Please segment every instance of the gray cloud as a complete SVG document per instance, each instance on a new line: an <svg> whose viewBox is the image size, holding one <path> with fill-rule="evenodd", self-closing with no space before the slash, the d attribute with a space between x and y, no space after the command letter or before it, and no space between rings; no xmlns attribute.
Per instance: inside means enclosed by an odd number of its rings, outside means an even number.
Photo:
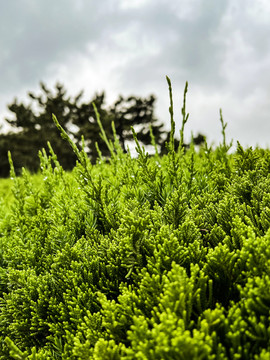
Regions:
<svg viewBox="0 0 270 360"><path fill-rule="evenodd" d="M228 6L227 1L217 2L214 0L208 0L203 2L197 2L191 10L192 15L187 18L181 18L181 14L184 10L180 5L178 10L168 2L158 1L152 2L143 8L138 10L134 15L139 25L139 31L137 41L138 48L143 45L143 40L146 47L156 43L157 51L138 63L136 58L126 70L126 79L123 71L124 82L134 74L134 81L141 82L141 74L145 73L145 68L151 71L146 73L154 79L157 71L164 74L169 71L174 74L177 79L182 81L187 78L192 82L200 83L208 86L212 83L223 80L220 71L220 64L222 60L223 45L218 43L215 39L216 33L220 26L223 17ZM130 68L134 69L131 74Z"/></svg>
<svg viewBox="0 0 270 360"><path fill-rule="evenodd" d="M49 0L21 0L16 2L3 2L0 6L0 70L1 76L0 89L1 101L0 106L4 107L6 99L34 89L41 80L52 83L59 80L68 85L70 90L86 88L91 92L102 88L111 92L144 95L155 93L158 97L158 102L167 108L163 112L159 104L159 113L164 120L167 109L168 96L165 75L171 76L177 94L181 97L186 79L190 85L189 102L191 115L195 129L208 131L215 138L220 130L218 124L218 108L222 107L235 137L242 136L250 141L253 133L260 142L266 141L269 132L268 119L269 110L268 99L270 92L270 44L268 37L270 30L270 5L265 1L240 0L236 2L232 0L184 0L172 2L165 0L102 0L94 2L85 0L60 0L56 2ZM212 122L208 119L216 113L217 132L213 132ZM254 119L255 113L260 125L255 130ZM259 134L259 128L264 130ZM243 125L246 129L241 132Z"/></svg>
<svg viewBox="0 0 270 360"><path fill-rule="evenodd" d="M56 2L51 0L42 0L38 2L25 0L17 2L6 2L1 4L0 18L1 28L0 45L3 50L0 56L1 80L0 90L16 90L17 86L31 84L40 80L46 74L46 70L50 64L57 62L61 63L65 62L65 58L71 53L85 53L87 45L92 42L97 43L102 42L104 37L109 31L108 26L112 31L111 25L116 32L118 26L123 23L124 18L120 20L118 15L112 8L104 6L104 2L95 2L81 1L79 7L77 2L70 0L60 0Z"/></svg>

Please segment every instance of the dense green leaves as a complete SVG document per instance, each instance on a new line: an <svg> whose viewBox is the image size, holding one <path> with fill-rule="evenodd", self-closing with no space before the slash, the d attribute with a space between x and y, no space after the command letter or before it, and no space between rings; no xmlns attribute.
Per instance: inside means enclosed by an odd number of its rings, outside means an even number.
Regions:
<svg viewBox="0 0 270 360"><path fill-rule="evenodd" d="M223 143L216 149L209 149L207 145L198 151L192 146L187 151L170 149L168 155L150 157L137 141L138 158L133 158L122 150L116 138L102 137L110 148L112 156L109 163L102 160L95 165L91 164L84 150L80 151L68 137L79 162L71 173L64 172L49 144L50 153L40 152L41 173L38 181L25 170L17 178L11 163L13 187L13 202L8 210L4 200L1 204L0 243L0 359L212 359L269 359L270 315L269 279L270 259L269 161L270 151L258 149L244 149L239 145L235 154L228 154L223 124ZM62 127L58 126L64 138L68 136Z"/></svg>

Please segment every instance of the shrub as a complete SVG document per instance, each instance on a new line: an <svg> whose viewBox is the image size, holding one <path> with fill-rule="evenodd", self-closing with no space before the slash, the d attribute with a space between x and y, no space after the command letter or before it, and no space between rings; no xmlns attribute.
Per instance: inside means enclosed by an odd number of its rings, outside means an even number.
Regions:
<svg viewBox="0 0 270 360"><path fill-rule="evenodd" d="M50 146L50 154L40 153L41 181L37 184L25 170L20 177L16 177L10 158L14 200L8 214L1 219L0 262L1 281L0 286L0 359L241 359L269 359L270 313L269 285L270 249L269 171L270 167L270 151L260 149L243 149L239 143L236 153L229 154L224 132L225 126L222 117L223 141L215 150L206 145L197 151L194 146L184 149L182 140L176 150L174 144L174 121L172 116L172 135L167 146L168 154L161 157L156 154L150 157L140 145L134 132L138 155L136 159L121 151L116 136L114 142L109 141L102 130L102 135L111 153L110 163L106 162L101 155L97 164L92 166L83 149L79 151L54 118L56 124L77 155L78 162L72 173L65 173ZM187 115L182 108L183 119L182 136ZM2 203L2 215L6 205Z"/></svg>

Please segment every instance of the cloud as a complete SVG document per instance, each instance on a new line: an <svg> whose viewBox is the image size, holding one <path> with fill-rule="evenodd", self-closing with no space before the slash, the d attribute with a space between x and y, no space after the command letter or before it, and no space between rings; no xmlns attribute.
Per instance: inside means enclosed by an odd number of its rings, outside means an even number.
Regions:
<svg viewBox="0 0 270 360"><path fill-rule="evenodd" d="M222 76L219 72L219 67L222 56L222 46L216 41L215 36L227 7L227 1L217 2L213 0L205 1L192 1L192 5L188 1L178 2L179 6L177 6L173 3L162 1L149 2L135 13L135 17L138 25L137 41L134 41L138 49L148 49L148 56L145 56L143 61L138 62L136 57L129 65L131 69L135 69L131 73L129 68L123 70L123 77L125 82L125 77L134 81L140 82L141 78L139 74L145 73L145 68L148 68L147 74L154 80L156 72L165 74L169 71L174 74L179 81L186 79L209 86L212 83L223 80ZM149 51L155 47L155 51Z"/></svg>
<svg viewBox="0 0 270 360"><path fill-rule="evenodd" d="M26 0L22 0L19 2L6 2L1 5L0 19L1 25L1 31L0 44L2 51L0 57L0 65L2 77L0 87L0 91L7 90L15 90L21 85L26 85L39 81L42 77L46 76L46 72L52 63L64 63L66 58L72 53L82 54L87 53L87 46L92 43L97 44L106 42L106 37L109 31L110 26L114 26L114 31L117 31L117 27L123 22L123 19L119 20L118 14L113 11L112 7L108 6L104 6L104 2L92 2L82 1L76 2L71 0L47 1L42 0L38 2ZM107 5L110 1L104 1Z"/></svg>
<svg viewBox="0 0 270 360"><path fill-rule="evenodd" d="M160 119L169 123L168 108L168 92L165 75L170 75L174 87L176 110L180 112L183 90L186 80L189 81L188 103L190 114L190 123L186 129L208 133L214 140L220 137L219 116L219 107L223 108L225 120L228 119L228 129L234 137L266 143L269 130L268 122L270 85L270 44L267 40L270 29L270 6L267 0L240 0L236 2L232 0L185 0L170 2L166 0L103 0L94 2L83 0L59 0L55 3L51 0L23 0L16 2L3 2L0 6L0 66L1 76L0 91L2 108L8 99L18 94L20 100L23 93L37 89L39 81L44 81L52 87L57 80L65 84L72 95L84 88L87 96L92 96L95 91L107 91L109 103L121 93L125 95L135 94L145 96L153 93L158 97L157 114ZM258 126L254 125L255 116Z"/></svg>

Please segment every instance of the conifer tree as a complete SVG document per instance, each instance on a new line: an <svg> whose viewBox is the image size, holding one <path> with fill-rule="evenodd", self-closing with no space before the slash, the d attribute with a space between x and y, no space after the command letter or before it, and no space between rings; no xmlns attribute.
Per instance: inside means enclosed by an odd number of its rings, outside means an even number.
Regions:
<svg viewBox="0 0 270 360"><path fill-rule="evenodd" d="M32 171L37 171L39 167L38 151L43 148L47 149L47 142L49 141L56 152L60 161L64 168L69 169L73 168L77 159L67 144L63 143L61 138L51 119L53 113L57 115L64 129L71 135L70 127L72 119L72 115L74 106L71 100L66 95L66 91L62 84L56 84L54 92L48 89L44 83L40 83L42 92L39 96L29 92L28 95L32 101L27 105L20 103L15 99L13 103L8 106L9 110L13 113L13 117L5 119L14 131L11 131L7 134L2 134L0 138L1 168L0 175L4 176L8 175L7 160L7 153L9 149L12 152L14 160L14 165L17 171L23 166Z"/></svg>
<svg viewBox="0 0 270 360"><path fill-rule="evenodd" d="M77 127L78 131L73 133L77 144L80 142L83 135L86 147L85 151L90 158L91 158L92 162L95 162L98 156L96 144L97 143L100 150L104 157L109 155L109 151L105 143L101 140L100 133L100 129L96 117L94 109L93 104L94 103L101 118L103 126L109 139L112 139L113 137L111 125L112 119L109 113L105 108L105 92L99 93L101 94L96 93L90 101L86 102L80 102L83 92L81 92L78 96L74 105L74 115L72 120L74 125Z"/></svg>
<svg viewBox="0 0 270 360"><path fill-rule="evenodd" d="M148 98L144 98L132 96L126 98L120 97L110 109L110 112L115 124L116 131L119 137L119 140L125 153L126 151L126 142L133 139L133 135L130 127L136 128L137 139L145 145L151 144L151 139L149 125L151 126L156 143L161 145L162 139L162 134L166 132L162 130L163 126L162 124L158 124L158 122L154 115L154 105L156 100L154 96L150 95Z"/></svg>
<svg viewBox="0 0 270 360"><path fill-rule="evenodd" d="M93 98L88 101L82 101L83 91L73 98L67 95L67 91L62 84L57 83L52 91L45 84L40 82L41 93L37 95L32 92L27 93L31 102L27 105L15 99L8 107L13 116L5 119L11 128L9 134L0 134L0 176L8 176L9 168L7 153L9 149L13 155L15 171L19 172L22 166L33 172L37 171L39 167L38 151L44 148L48 151L47 142L50 142L63 168L69 170L74 167L76 160L74 153L67 144L63 142L52 120L52 113L56 116L64 130L75 141L76 145L81 145L81 138L84 137L86 153L94 164L99 154L97 145L103 156L107 157L110 153L106 145L100 137L100 129L96 117L93 105L94 103L100 116L104 130L109 140L113 139L112 121L114 122L116 133L123 151L127 152L127 143L133 139L131 128L135 126L138 140L145 145L151 144L150 125L157 145L162 144L163 125L159 124L154 115L155 96L151 95L147 98L132 96L125 98L120 95L118 99L112 106L107 106L105 102L105 92L95 94Z"/></svg>

